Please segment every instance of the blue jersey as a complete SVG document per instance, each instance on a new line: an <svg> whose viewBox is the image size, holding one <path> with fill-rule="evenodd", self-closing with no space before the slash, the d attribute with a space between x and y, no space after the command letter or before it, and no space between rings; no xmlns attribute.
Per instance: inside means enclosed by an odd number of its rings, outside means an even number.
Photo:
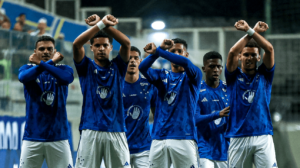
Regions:
<svg viewBox="0 0 300 168"><path fill-rule="evenodd" d="M155 107L157 94L157 90L153 85L149 83L145 77L140 76L138 80L134 83L129 83L125 81L123 92L124 111L126 127L127 131L126 133L130 154L142 152L146 150L150 150L152 139L150 134L149 119L150 108Z"/></svg>
<svg viewBox="0 0 300 168"><path fill-rule="evenodd" d="M20 80L24 85L24 92L26 103L26 122L23 140L44 142L64 140L68 139L70 135L70 132L68 124L66 109L66 102L68 94L68 84L73 81L73 71L70 66L57 64L55 67L60 69L62 73L67 73L70 77L69 83L64 83L60 81L53 75L48 72L48 71L40 69L42 65L37 66L33 64L23 65L19 70L19 79L24 78L23 77L27 70L35 70L40 71L33 79L25 82ZM50 66L54 67L53 65Z"/></svg>
<svg viewBox="0 0 300 168"><path fill-rule="evenodd" d="M155 113L154 120L152 135L152 139L192 139L197 141L197 137L194 117L196 110L197 103L199 96L200 84L202 77L202 72L195 65L194 70L197 75L195 78L191 79L187 76L186 72L174 73L170 71L164 69L160 70L154 69L148 69L148 74L153 80L149 82L154 84L158 90L158 99Z"/></svg>
<svg viewBox="0 0 300 168"><path fill-rule="evenodd" d="M89 58L85 56L81 62L75 64L79 77L83 98L82 112L79 130L88 129L97 131L114 132L126 132L124 116L123 114L124 108L123 109L122 91L124 83L124 79L127 69L127 65L119 55L113 59L108 67L101 67Z"/></svg>
<svg viewBox="0 0 300 168"><path fill-rule="evenodd" d="M263 63L259 67L254 76L245 75L239 67L234 72L229 73L226 67L225 70L225 75L227 84L227 88L230 94L230 109L228 127L226 133L226 137L230 138L233 137L240 137L253 136L266 135L268 134L273 135L273 130L270 113L269 106L271 94L272 83L274 74L275 66L269 71Z"/></svg>
<svg viewBox="0 0 300 168"><path fill-rule="evenodd" d="M198 106L196 114L211 118L211 120L206 123L197 123L198 131L198 149L200 157L210 159L212 160L225 161L227 160L227 153L229 145L229 139L224 137L225 132L226 128L226 123L228 119L227 117L220 118L219 112L226 107L229 106L228 102L228 98L226 86L226 83L220 80L220 85L216 88L209 87L204 81L201 82L200 97L199 95Z"/></svg>

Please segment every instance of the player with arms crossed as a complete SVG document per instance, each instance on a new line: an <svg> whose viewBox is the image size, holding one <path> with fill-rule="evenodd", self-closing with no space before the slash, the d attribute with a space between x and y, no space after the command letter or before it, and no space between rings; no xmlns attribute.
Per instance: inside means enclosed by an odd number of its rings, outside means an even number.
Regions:
<svg viewBox="0 0 300 168"><path fill-rule="evenodd" d="M28 64L21 67L19 71L19 81L23 83L24 87L24 92L26 103L26 122L21 151L20 162L20 167L25 168L40 168L42 165L45 158L49 168L65 167L72 168L73 162L70 147L68 140L70 136L70 129L68 124L66 108L66 103L68 92L68 86L73 80L73 69L69 66L60 64L56 64L63 59L63 55L58 52L56 52L54 39L48 36L39 36L36 42L36 48L33 53L29 58L29 61L33 64Z"/></svg>
<svg viewBox="0 0 300 168"><path fill-rule="evenodd" d="M205 80L201 82L200 96L198 102L198 106L195 119L196 119L197 128L198 132L198 149L200 157L200 168L227 168L227 153L229 145L229 139L225 138L224 135L226 128L227 117L230 109L228 102L228 96L226 87L226 82L221 81L219 78L221 74L223 69L222 62L222 56L218 52L212 51L205 54L203 58L203 65L202 69L205 74Z"/></svg>
<svg viewBox="0 0 300 168"><path fill-rule="evenodd" d="M157 89L151 84L147 80L144 76L140 75L138 68L142 60L140 50L131 45L130 58L125 78L125 82L123 92L123 96L125 119L126 127L127 131L126 134L129 148L132 168L145 168L149 167L149 152L152 140L150 133L149 118L150 108L153 113L154 112L157 93Z"/></svg>
<svg viewBox="0 0 300 168"><path fill-rule="evenodd" d="M267 24L263 22L259 22L255 25L254 29L250 28L246 21L241 20L235 23L236 30L246 31L248 35L241 38L229 51L225 73L227 88L230 94L230 109L228 125L225 136L230 139L230 144L228 152L229 168L252 168L252 161L256 167L265 168L277 167L277 165L273 140L273 130L269 107L273 77L275 68L274 53L273 45L258 33L265 32L268 28ZM264 48L263 63L257 68L256 64L261 60L260 51L260 47ZM238 61L241 60L241 68L238 67Z"/></svg>
<svg viewBox="0 0 300 168"><path fill-rule="evenodd" d="M158 48L152 43L147 44L144 50L151 55L142 61L139 68L141 72L158 90L157 102L152 133L153 140L151 146L149 159L151 168L169 168L172 162L175 168L194 168L198 167L197 157L198 159L197 143L197 131L195 125L195 115L197 103L199 96L200 85L202 77L202 71L188 59L187 44L184 40L178 38L171 40L165 39ZM170 61L172 66L172 71L164 70L166 69L158 70L152 69L150 68L153 62L160 56Z"/></svg>
<svg viewBox="0 0 300 168"><path fill-rule="evenodd" d="M123 113L124 109L123 107L122 92L127 67L127 63L129 59L130 43L128 37L112 27L118 23L117 19L111 15L105 16L102 20L96 15L91 15L85 22L92 27L84 32L76 38L73 44L74 60L77 71L79 76L81 88L83 96L83 102L81 120L79 128L81 132L81 136L75 168L81 168L85 167L92 168L99 168L103 157L106 168L126 167L130 167L130 156L125 131L125 121ZM113 38L121 44L119 55L110 62L109 55L113 48L112 43ZM91 45L90 47L94 55L94 61L86 56L83 45L90 40ZM99 31L103 29L105 31Z"/></svg>

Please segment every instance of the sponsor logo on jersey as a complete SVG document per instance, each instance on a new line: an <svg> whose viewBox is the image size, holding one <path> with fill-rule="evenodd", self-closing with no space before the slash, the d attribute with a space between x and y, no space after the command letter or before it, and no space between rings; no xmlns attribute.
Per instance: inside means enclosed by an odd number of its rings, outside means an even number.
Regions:
<svg viewBox="0 0 300 168"><path fill-rule="evenodd" d="M252 103L254 99L255 95L255 91L248 90L244 92L242 96L243 100L247 100L248 103Z"/></svg>
<svg viewBox="0 0 300 168"><path fill-rule="evenodd" d="M200 92L202 92L206 91L206 89L200 89Z"/></svg>
<svg viewBox="0 0 300 168"><path fill-rule="evenodd" d="M110 98L112 94L109 88L104 86L98 86L96 93L97 94L98 94L101 99L106 99Z"/></svg>
<svg viewBox="0 0 300 168"><path fill-rule="evenodd" d="M164 101L167 101L169 105L172 105L174 103L177 96L177 93L173 91L171 91L167 93L166 94L164 98Z"/></svg>
<svg viewBox="0 0 300 168"><path fill-rule="evenodd" d="M141 86L145 86L149 84L147 83L140 83Z"/></svg>
<svg viewBox="0 0 300 168"><path fill-rule="evenodd" d="M239 81L244 82L244 78L238 78Z"/></svg>
<svg viewBox="0 0 300 168"><path fill-rule="evenodd" d="M169 85L176 85L176 83L172 83Z"/></svg>
<svg viewBox="0 0 300 168"><path fill-rule="evenodd" d="M130 94L132 95L128 95L131 96L137 96L137 94Z"/></svg>
<svg viewBox="0 0 300 168"><path fill-rule="evenodd" d="M49 106L53 106L54 99L55 97L55 93L52 91L45 91L41 96L40 100L41 102L45 102L45 104Z"/></svg>
<svg viewBox="0 0 300 168"><path fill-rule="evenodd" d="M215 100L211 100L214 102L218 102L220 100L217 99Z"/></svg>
<svg viewBox="0 0 300 168"><path fill-rule="evenodd" d="M207 98L205 97L200 101L203 102L208 102Z"/></svg>
<svg viewBox="0 0 300 168"><path fill-rule="evenodd" d="M130 166L128 162L127 162L123 165L126 166Z"/></svg>
<svg viewBox="0 0 300 168"><path fill-rule="evenodd" d="M131 105L133 106L130 106L127 112L127 116L131 116L132 118L132 119L136 120L140 120L142 116L143 112L143 109L139 106L135 105Z"/></svg>

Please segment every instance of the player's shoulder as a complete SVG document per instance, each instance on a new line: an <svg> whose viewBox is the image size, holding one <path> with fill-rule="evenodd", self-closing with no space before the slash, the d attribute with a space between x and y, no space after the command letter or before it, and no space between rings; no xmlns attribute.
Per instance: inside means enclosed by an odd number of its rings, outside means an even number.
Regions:
<svg viewBox="0 0 300 168"><path fill-rule="evenodd" d="M226 81L224 81L220 80L220 84L224 87L227 87L227 85Z"/></svg>
<svg viewBox="0 0 300 168"><path fill-rule="evenodd" d="M73 68L68 65L64 64L55 64L54 66L58 68L65 69L71 69Z"/></svg>
<svg viewBox="0 0 300 168"><path fill-rule="evenodd" d="M29 63L27 64L26 64L20 67L19 70L23 70L36 66L36 64Z"/></svg>

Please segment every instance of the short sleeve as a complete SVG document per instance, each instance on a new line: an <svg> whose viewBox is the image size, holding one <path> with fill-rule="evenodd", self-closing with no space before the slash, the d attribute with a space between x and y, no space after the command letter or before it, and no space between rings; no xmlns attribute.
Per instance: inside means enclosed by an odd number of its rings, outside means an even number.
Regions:
<svg viewBox="0 0 300 168"><path fill-rule="evenodd" d="M74 60L74 62L77 72L79 76L85 76L87 74L88 68L88 63L91 62L91 59L85 56L84 57L80 63L76 63Z"/></svg>
<svg viewBox="0 0 300 168"><path fill-rule="evenodd" d="M262 63L259 67L258 69L259 73L263 74L265 78L268 82L270 84L272 84L273 79L275 70L275 63L274 66L273 65L272 69L267 69L267 67Z"/></svg>
<svg viewBox="0 0 300 168"><path fill-rule="evenodd" d="M118 53L117 57L112 60L112 62L116 64L120 73L123 77L125 77L128 65L128 64L124 62L119 54Z"/></svg>
<svg viewBox="0 0 300 168"><path fill-rule="evenodd" d="M227 85L230 85L235 82L239 69L240 68L238 68L232 72L230 72L228 71L226 65L225 67L225 76Z"/></svg>

